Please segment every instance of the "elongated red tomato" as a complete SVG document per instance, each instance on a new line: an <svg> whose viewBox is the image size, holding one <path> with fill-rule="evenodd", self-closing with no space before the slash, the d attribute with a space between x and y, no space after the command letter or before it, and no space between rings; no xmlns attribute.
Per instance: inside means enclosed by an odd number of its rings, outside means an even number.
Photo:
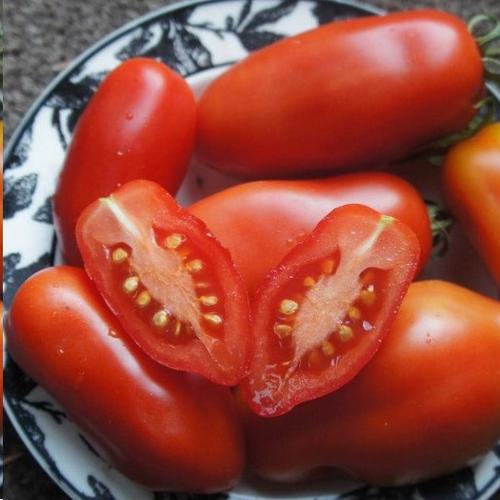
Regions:
<svg viewBox="0 0 500 500"><path fill-rule="evenodd" d="M138 180L124 185L107 198L96 201L82 213L77 226L77 236L87 272L124 328L145 351L155 360L172 368L199 373L220 384L235 385L247 374L251 345L248 298L244 285L232 262L228 252L218 242L203 223L182 209L168 193L155 183Z"/></svg>
<svg viewBox="0 0 500 500"><path fill-rule="evenodd" d="M419 257L419 245L414 233L401 222L361 205L347 205L336 209L323 219L308 237L296 246L266 278L256 295L253 321L256 349L249 376L242 384L243 393L252 410L263 416L277 416L287 412L299 403L325 395L339 388L353 378L374 355L392 323L406 291L414 275Z"/></svg>
<svg viewBox="0 0 500 500"><path fill-rule="evenodd" d="M376 355L354 380L335 393L307 403L276 419L262 419L247 411L248 456L252 470L269 480L296 481L318 468L329 466L338 468L372 484L406 484L455 470L491 449L500 437L500 303L454 284L437 281L414 282L409 289L393 327Z"/></svg>
<svg viewBox="0 0 500 500"><path fill-rule="evenodd" d="M130 478L151 488L207 492L229 488L237 482L243 466L243 449L240 425L228 390L191 374L175 372L154 362L129 338L104 303L83 270L69 267L48 268L28 279L18 291L10 308L6 332L9 352L20 367L52 394L105 460Z"/></svg>
<svg viewBox="0 0 500 500"><path fill-rule="evenodd" d="M415 233L420 243L421 251L419 265L420 271L427 261L432 246L431 225L425 203L418 192L402 178L382 172L369 172L343 175L319 180L259 181L237 185L196 202L188 209L191 213L203 220L223 245L228 249L252 296L268 272L278 265L291 248L308 235L323 217L335 208L347 204L363 204L381 213L393 216L408 225Z"/></svg>
<svg viewBox="0 0 500 500"><path fill-rule="evenodd" d="M265 178L308 174L378 164L403 157L416 147L440 136L462 129L475 114L474 104L483 90L481 56L475 41L460 18L440 11L421 10L335 22L279 42L253 53L213 82L203 95L199 105L196 152L203 162L221 171L253 178Z"/></svg>
<svg viewBox="0 0 500 500"><path fill-rule="evenodd" d="M183 179L191 156L194 140L196 108L192 91L182 77L163 64L152 59L138 58L125 61L106 77L85 109L77 124L66 158L54 198L55 224L63 255L68 263L81 266L82 260L76 243L75 228L78 217L85 207L100 197L106 196L119 186L131 180L143 178L157 182L174 195Z"/></svg>
<svg viewBox="0 0 500 500"><path fill-rule="evenodd" d="M500 286L500 123L495 123L483 129L473 137L456 145L447 154L443 170L443 183L446 197L454 213L465 227L475 246L486 262L498 286Z"/></svg>

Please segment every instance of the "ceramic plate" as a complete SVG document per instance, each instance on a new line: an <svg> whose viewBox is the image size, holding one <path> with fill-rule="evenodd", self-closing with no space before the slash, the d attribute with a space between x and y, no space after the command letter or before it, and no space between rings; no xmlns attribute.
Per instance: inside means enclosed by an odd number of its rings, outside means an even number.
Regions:
<svg viewBox="0 0 500 500"><path fill-rule="evenodd" d="M6 151L4 211L4 298L7 309L15 291L26 278L40 269L60 261L52 223L51 200L58 174L77 119L102 78L122 61L134 56L159 58L185 77L198 95L215 76L252 51L282 38L333 20L380 14L376 9L352 2L326 1L218 0L176 4L137 20L111 35L87 51L52 83L26 116ZM73 499L128 500L151 500L198 497L171 493L154 493L132 483L107 465L95 453L55 401L26 375L7 357L5 369L5 407L14 426L35 458L59 486ZM334 478L289 488L245 479L234 491L209 497L235 499L280 498L363 499L368 498L469 499L490 498L500 485L500 445L477 462L454 474L414 486L381 489ZM495 289L480 261L457 229L452 236L460 253L450 251L445 259L428 265L427 276L451 277L455 281L475 288L486 294L494 295ZM178 197L182 203L188 203L237 182L205 169L203 165L193 165ZM404 172L429 197L440 201L433 176L422 177L421 173ZM465 260L470 266L457 265Z"/></svg>

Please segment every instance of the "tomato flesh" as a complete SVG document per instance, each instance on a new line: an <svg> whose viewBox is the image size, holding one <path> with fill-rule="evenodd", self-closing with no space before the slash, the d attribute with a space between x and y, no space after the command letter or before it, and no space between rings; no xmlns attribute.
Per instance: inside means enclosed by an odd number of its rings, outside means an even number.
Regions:
<svg viewBox="0 0 500 500"><path fill-rule="evenodd" d="M415 273L419 255L419 244L413 232L397 220L360 205L347 205L331 212L306 239L292 250L275 270L270 273L257 293L254 309L254 335L256 339L256 352L250 375L243 385L243 391L252 409L261 416L276 416L286 412L301 402L319 397L337 389L353 378L375 353L395 316L400 303Z"/></svg>
<svg viewBox="0 0 500 500"><path fill-rule="evenodd" d="M148 354L158 361L172 368L196 372L224 385L233 385L246 375L249 352L249 311L245 289L227 253L202 223L181 209L167 193L157 185L148 181L134 181L125 185L107 198L97 201L85 211L78 223L78 240L89 276L93 279L113 311L121 320L124 328Z"/></svg>

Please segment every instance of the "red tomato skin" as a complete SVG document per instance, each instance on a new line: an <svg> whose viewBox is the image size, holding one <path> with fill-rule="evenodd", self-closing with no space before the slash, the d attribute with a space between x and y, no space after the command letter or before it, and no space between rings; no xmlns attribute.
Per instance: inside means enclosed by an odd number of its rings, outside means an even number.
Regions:
<svg viewBox="0 0 500 500"><path fill-rule="evenodd" d="M242 407L246 423L249 465L259 476L278 481L297 481L315 470L326 466L340 469L366 482L385 485L410 483L452 471L491 449L500 437L500 314L500 303L451 283L434 281L412 283L403 302L397 319L377 354L356 378L334 394L299 406L286 415L273 419L261 419Z"/></svg>
<svg viewBox="0 0 500 500"><path fill-rule="evenodd" d="M187 212L163 189L157 184L146 180L136 180L123 185L112 193L113 198L137 216L146 225L146 221L157 229L168 229L183 233L203 251L223 291L222 297L227 304L224 310L224 345L227 351L226 364L219 366L215 363L201 342L193 342L187 345L178 344L166 345L162 343L157 331L149 324L137 319L135 303L121 292L121 283L117 283L112 276L113 270L107 254L103 250L103 243L96 235L97 231L109 238L120 240L119 227L108 210L103 213L101 201L94 202L83 211L78 221L76 230L78 243L84 259L86 270L113 313L117 316L125 331L156 361L170 368L199 374L218 384L230 386L236 385L247 375L253 347L250 324L250 305L243 282L232 261L230 254L216 239L203 222Z"/></svg>
<svg viewBox="0 0 500 500"><path fill-rule="evenodd" d="M443 170L443 185L446 198L454 214L464 226L474 245L485 261L496 283L500 288L500 123L496 123L484 128L473 137L454 146L449 152L446 157Z"/></svg>
<svg viewBox="0 0 500 500"><path fill-rule="evenodd" d="M195 203L188 210L207 224L220 242L228 249L252 296L268 272L275 267L292 248L309 234L323 217L335 208L348 204L363 204L381 213L393 216L408 225L415 233L420 243L421 251L418 269L421 271L429 257L432 246L431 225L425 203L417 191L402 178L384 172L361 172L317 180L289 180L259 181L241 184L214 194Z"/></svg>
<svg viewBox="0 0 500 500"><path fill-rule="evenodd" d="M455 16L435 10L421 10L335 22L276 43L252 54L229 70L210 85L199 102L196 151L199 158L208 165L227 173L250 178L268 178L336 171L381 163L403 157L416 147L443 135L462 129L475 114L474 104L483 89L481 55L465 24Z"/></svg>
<svg viewBox="0 0 500 500"><path fill-rule="evenodd" d="M53 395L105 459L128 477L150 488L205 492L216 491L234 486L241 472L244 458L240 425L229 391L198 377L173 371L155 363L131 341L108 310L82 270L69 267L43 269L22 285L14 299L8 317L7 336L9 352L22 369Z"/></svg>
<svg viewBox="0 0 500 500"><path fill-rule="evenodd" d="M157 182L174 195L183 180L193 148L196 116L196 107L192 91L182 77L163 64L152 59L136 58L122 63L105 78L88 104L78 122L63 167L54 198L55 225L64 258L68 263L81 266L82 262L74 234L77 219L84 208L100 197L107 196L117 187L133 179L143 178Z"/></svg>

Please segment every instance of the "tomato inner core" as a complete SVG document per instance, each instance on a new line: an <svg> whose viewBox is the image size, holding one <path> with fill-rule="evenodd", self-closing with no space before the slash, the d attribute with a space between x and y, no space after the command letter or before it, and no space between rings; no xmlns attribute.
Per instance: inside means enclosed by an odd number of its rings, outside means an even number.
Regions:
<svg viewBox="0 0 500 500"><path fill-rule="evenodd" d="M297 343L293 335L299 319L298 313L311 299L308 295L314 284L321 280L324 275L321 270L332 268L331 262L336 262L335 256L304 267L287 288L287 293L278 295L273 305L276 315L271 326L279 344L278 356L275 360L280 367L278 371L285 376L291 376L291 370L314 371L332 366L340 362L346 352L356 348L362 338L373 331L382 287L378 284L383 283L386 271L374 268L365 270L360 276L361 288L359 294L353 302L348 304L336 323L322 339L304 352L297 355ZM313 330L316 326L312 324L308 327ZM314 333L309 336L314 338Z"/></svg>
<svg viewBox="0 0 500 500"><path fill-rule="evenodd" d="M382 233L393 219L382 216L370 235L353 233L339 237L338 246L334 252L315 261L304 265L285 284L276 294L272 306L275 315L270 320L269 327L275 335L278 358L273 360L274 371L282 374L280 387L297 371L314 371L337 365L347 352L355 349L367 335L376 334L376 319L388 272L391 265L390 261L381 262L375 248Z"/></svg>
<svg viewBox="0 0 500 500"><path fill-rule="evenodd" d="M224 304L222 288L215 279L206 254L191 241L188 235L178 231L153 228L144 228L144 225L136 224L133 214L126 213L113 199L106 202L121 224L122 232L121 242L104 246L113 277L114 282L118 284L124 297L134 305L136 315L149 326L149 330L157 334L160 341L169 344L183 344L193 341L201 341L217 364L225 364L225 352L221 349L224 325Z"/></svg>

